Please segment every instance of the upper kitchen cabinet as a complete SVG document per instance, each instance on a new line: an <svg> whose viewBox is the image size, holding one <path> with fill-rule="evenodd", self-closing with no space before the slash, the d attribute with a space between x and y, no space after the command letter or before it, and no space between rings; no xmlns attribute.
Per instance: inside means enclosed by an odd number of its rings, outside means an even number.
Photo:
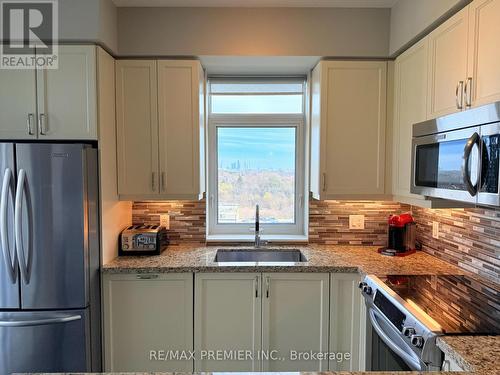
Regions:
<svg viewBox="0 0 500 375"><path fill-rule="evenodd" d="M118 188L120 199L200 199L205 191L204 134L204 74L200 62L191 60L118 60L116 66L117 132L118 162Z"/></svg>
<svg viewBox="0 0 500 375"><path fill-rule="evenodd" d="M10 70L0 69L0 139L6 140L21 139L37 139L36 110L36 75L35 70Z"/></svg>
<svg viewBox="0 0 500 375"><path fill-rule="evenodd" d="M469 6L469 33L468 42L469 42L467 87L466 98L466 106L478 106L500 100L500 71L499 67L500 57L500 45L498 42L498 35L500 35L500 0L475 0Z"/></svg>
<svg viewBox="0 0 500 375"><path fill-rule="evenodd" d="M426 120L427 100L427 92L428 60L429 43L428 39L424 39L398 57L395 63L394 86L394 114L392 138L393 143L392 154L392 175L393 181L392 192L396 199L408 203L416 203L412 200L423 201L424 197L410 193L411 169L411 158L412 130L413 124Z"/></svg>
<svg viewBox="0 0 500 375"><path fill-rule="evenodd" d="M468 22L468 8L465 8L459 12L432 32L429 36L429 55L430 63L428 95L428 118L434 118L465 109L465 97L464 93L467 73L467 44Z"/></svg>
<svg viewBox="0 0 500 375"><path fill-rule="evenodd" d="M120 195L155 195L159 194L158 161L158 127L157 104L157 75L156 62L148 60L116 60L116 103L117 137L118 189Z"/></svg>
<svg viewBox="0 0 500 375"><path fill-rule="evenodd" d="M58 55L58 69L16 70L0 70L0 110L2 114L0 121L0 138L5 140L26 139L52 140L57 139L66 140L97 139L97 117L96 68L96 46L78 46L60 45Z"/></svg>
<svg viewBox="0 0 500 375"><path fill-rule="evenodd" d="M386 119L386 85L387 63L378 61L322 61L314 69L312 75L311 132L311 191L315 199L375 199L385 198L385 141Z"/></svg>
<svg viewBox="0 0 500 375"><path fill-rule="evenodd" d="M39 139L97 139L97 119L96 64L96 46L59 46L58 59L58 69L44 69L37 70L38 126Z"/></svg>
<svg viewBox="0 0 500 375"><path fill-rule="evenodd" d="M173 199L185 199L200 198L205 190L204 163L204 72L199 62L182 60L160 61L158 63L158 88L159 140L160 194Z"/></svg>

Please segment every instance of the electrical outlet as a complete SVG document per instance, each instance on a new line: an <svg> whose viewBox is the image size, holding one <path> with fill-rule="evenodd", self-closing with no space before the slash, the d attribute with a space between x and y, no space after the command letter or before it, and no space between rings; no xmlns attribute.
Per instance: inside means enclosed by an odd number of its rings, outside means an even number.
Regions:
<svg viewBox="0 0 500 375"><path fill-rule="evenodd" d="M432 236L434 239L438 239L439 237L439 223L435 221L433 221L432 224Z"/></svg>
<svg viewBox="0 0 500 375"><path fill-rule="evenodd" d="M364 229L365 227L365 216L363 215L349 215L349 229Z"/></svg>
<svg viewBox="0 0 500 375"><path fill-rule="evenodd" d="M165 227L166 229L170 229L170 224L169 215L167 214L161 214L160 217L160 225Z"/></svg>

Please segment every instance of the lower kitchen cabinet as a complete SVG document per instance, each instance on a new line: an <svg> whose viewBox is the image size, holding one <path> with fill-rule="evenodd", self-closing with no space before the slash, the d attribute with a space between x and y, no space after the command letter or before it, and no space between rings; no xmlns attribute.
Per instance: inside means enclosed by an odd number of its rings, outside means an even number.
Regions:
<svg viewBox="0 0 500 375"><path fill-rule="evenodd" d="M345 360L329 359L329 371L364 371L365 363L366 329L366 319L363 298L357 286L361 280L360 274L354 273L350 274L332 273L330 283L330 338L329 351L337 353L350 353L350 360Z"/></svg>
<svg viewBox="0 0 500 375"><path fill-rule="evenodd" d="M193 359L164 360L169 351L193 351L193 275L189 273L177 274L121 274L105 275L103 280L104 318L105 371L176 371L193 372Z"/></svg>
<svg viewBox="0 0 500 375"><path fill-rule="evenodd" d="M260 360L253 355L261 351L261 278L259 273L197 273L195 277L195 349L197 356L195 363L195 371L260 371ZM251 351L253 357L247 360L230 359L218 360L207 355L219 353L224 351Z"/></svg>
<svg viewBox="0 0 500 375"><path fill-rule="evenodd" d="M197 354L194 371L318 371L327 369L327 361L303 360L294 360L289 356L292 350L298 353L328 351L328 337L329 275L318 273L201 273L195 275L195 350ZM219 360L207 357L209 351L241 351L250 351L253 358L246 360Z"/></svg>
<svg viewBox="0 0 500 375"><path fill-rule="evenodd" d="M329 275L321 273L263 273L262 312L263 351L271 353L275 351L283 360L266 359L262 361L263 371L279 372L284 371L326 371L328 366L328 361L306 358L310 352L328 352L328 339Z"/></svg>

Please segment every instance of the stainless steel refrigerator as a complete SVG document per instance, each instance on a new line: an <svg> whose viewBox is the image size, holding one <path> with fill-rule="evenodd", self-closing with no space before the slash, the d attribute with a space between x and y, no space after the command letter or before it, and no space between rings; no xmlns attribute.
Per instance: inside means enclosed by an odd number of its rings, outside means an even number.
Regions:
<svg viewBox="0 0 500 375"><path fill-rule="evenodd" d="M0 179L2 183L0 201L0 375L16 372L80 372L101 370L100 310L100 259L98 201L98 169L96 148L88 144L10 143L0 143Z"/></svg>

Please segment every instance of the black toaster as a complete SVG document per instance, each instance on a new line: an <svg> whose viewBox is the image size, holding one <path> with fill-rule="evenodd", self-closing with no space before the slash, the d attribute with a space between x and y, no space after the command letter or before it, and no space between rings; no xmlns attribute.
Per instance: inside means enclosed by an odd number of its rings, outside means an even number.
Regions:
<svg viewBox="0 0 500 375"><path fill-rule="evenodd" d="M167 230L163 226L155 225L132 225L122 230L119 241L119 256L130 255L158 255L165 249L168 244Z"/></svg>

